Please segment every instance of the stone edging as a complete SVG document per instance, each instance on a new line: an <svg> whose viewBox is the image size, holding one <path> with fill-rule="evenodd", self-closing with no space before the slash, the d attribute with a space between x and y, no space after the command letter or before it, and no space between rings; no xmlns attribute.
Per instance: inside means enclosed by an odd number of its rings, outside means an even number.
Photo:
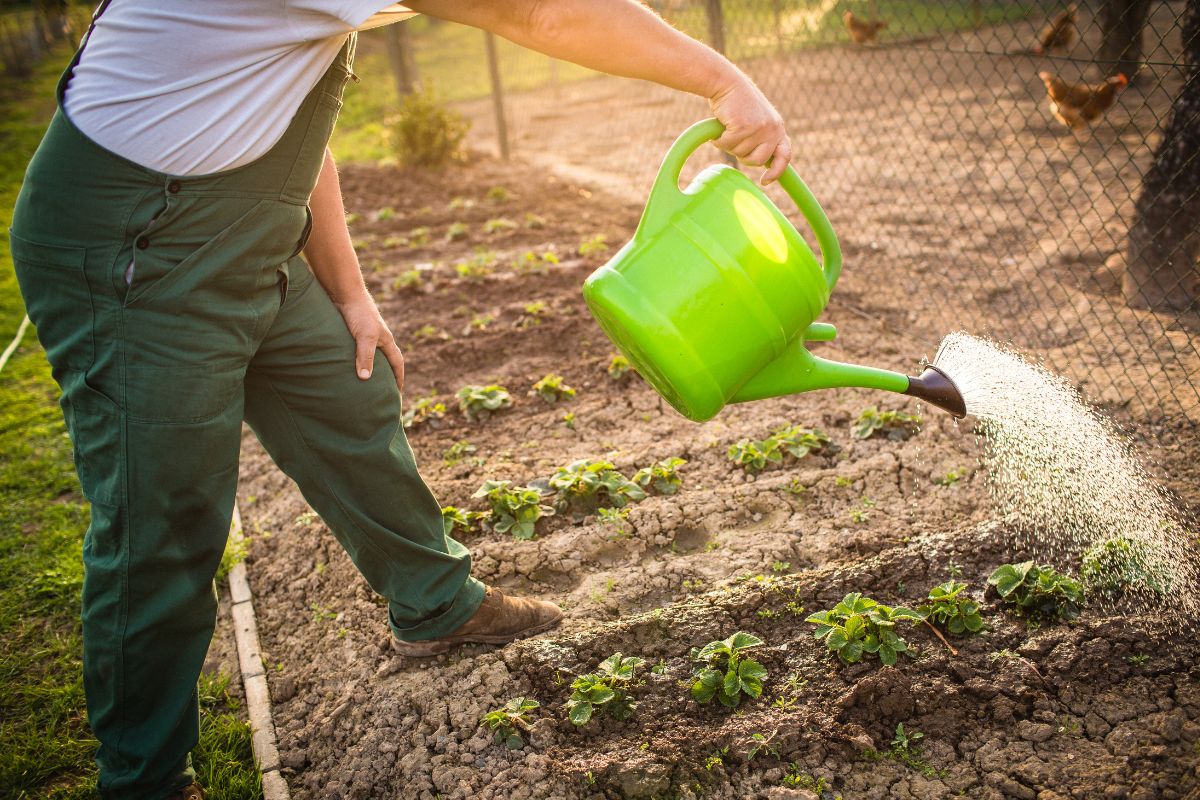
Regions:
<svg viewBox="0 0 1200 800"><path fill-rule="evenodd" d="M252 732L253 751L261 773L264 800L291 800L286 781L280 773L280 763L265 671L259 641L254 610L244 562L239 562L231 569L228 577L232 603L232 612L240 671L246 697L248 714ZM230 533L231 541L242 541L243 535L240 514L235 502Z"/></svg>

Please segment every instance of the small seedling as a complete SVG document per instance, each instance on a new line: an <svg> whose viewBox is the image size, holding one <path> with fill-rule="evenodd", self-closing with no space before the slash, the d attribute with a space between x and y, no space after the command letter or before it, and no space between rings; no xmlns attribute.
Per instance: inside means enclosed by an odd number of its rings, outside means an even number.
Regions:
<svg viewBox="0 0 1200 800"><path fill-rule="evenodd" d="M525 214L524 221L525 227L531 229L543 229L546 225L546 219L540 215L532 212L528 212Z"/></svg>
<svg viewBox="0 0 1200 800"><path fill-rule="evenodd" d="M601 254L609 250L609 246L607 242L607 236L603 234L597 234L589 239L582 241L578 248L579 256L588 257Z"/></svg>
<svg viewBox="0 0 1200 800"><path fill-rule="evenodd" d="M750 738L746 755L746 761L750 762L760 755L770 755L779 759L779 746L772 743L777 733L777 731L767 735L760 733L753 733Z"/></svg>
<svg viewBox="0 0 1200 800"><path fill-rule="evenodd" d="M868 509L858 508L851 508L848 513L853 524L861 524L870 520L870 512Z"/></svg>
<svg viewBox="0 0 1200 800"><path fill-rule="evenodd" d="M556 492L555 506L562 512L571 507L586 514L601 506L621 508L632 502L639 502L647 496L641 487L629 480L608 461L583 459L573 462L564 467L558 468L548 481L549 487Z"/></svg>
<svg viewBox="0 0 1200 800"><path fill-rule="evenodd" d="M423 285L423 278L420 272L414 268L400 273L392 282L392 288L397 291L419 291Z"/></svg>
<svg viewBox="0 0 1200 800"><path fill-rule="evenodd" d="M497 262L496 253L490 250L482 249L477 251L468 259L460 261L455 264L455 271L461 277L468 280L476 280L492 275Z"/></svg>
<svg viewBox="0 0 1200 800"><path fill-rule="evenodd" d="M907 643L895 630L896 623L901 620L921 622L923 618L919 612L903 607L888 607L858 593L849 593L833 609L812 614L804 621L818 625L813 637L821 641L846 664L860 662L865 654L875 654L885 665L895 665L900 654L909 652Z"/></svg>
<svg viewBox="0 0 1200 800"><path fill-rule="evenodd" d="M461 462L468 455L476 452L477 448L466 440L459 440L446 449L443 455L443 463L447 466L454 466Z"/></svg>
<svg viewBox="0 0 1200 800"><path fill-rule="evenodd" d="M1084 592L1079 582L1046 565L1036 565L1032 560L1020 563L1003 565L996 569L988 579L988 584L995 588L1003 603L1015 614L1035 622L1057 619L1069 621L1077 618L1084 603Z"/></svg>
<svg viewBox="0 0 1200 800"><path fill-rule="evenodd" d="M628 719L636 708L636 703L629 694L629 689L641 684L635 682L636 670L645 663L643 659L636 657L624 657L618 652L605 659L598 667L598 671L580 676L572 684L573 692L566 705L569 720L575 725L580 726L590 721L597 709L602 709L615 719L621 721Z"/></svg>
<svg viewBox="0 0 1200 800"><path fill-rule="evenodd" d="M530 327L540 325L543 318L549 315L549 310L547 304L543 301L533 301L525 305L522 316L516 321L515 326L520 329L526 329Z"/></svg>
<svg viewBox="0 0 1200 800"><path fill-rule="evenodd" d="M1119 536L1098 543L1087 550L1082 556L1081 571L1082 582L1088 591L1099 591L1111 597L1126 589L1160 596L1169 592L1172 584L1170 567L1161 554L1156 554L1150 544Z"/></svg>
<svg viewBox="0 0 1200 800"><path fill-rule="evenodd" d="M822 777L818 778L803 770L797 762L791 762L783 779L783 785L788 787L806 789L814 793L819 797L823 798L829 789L829 785L826 779Z"/></svg>
<svg viewBox="0 0 1200 800"><path fill-rule="evenodd" d="M408 243L410 247L422 247L426 246L430 243L431 233L431 229L423 226L413 229L408 235Z"/></svg>
<svg viewBox="0 0 1200 800"><path fill-rule="evenodd" d="M487 329L495 320L494 316L490 314L483 314L473 317L470 321L469 325L471 329L482 331Z"/></svg>
<svg viewBox="0 0 1200 800"><path fill-rule="evenodd" d="M1131 664L1137 666L1145 664L1149 660L1149 655L1145 654L1135 654L1127 657L1127 661Z"/></svg>
<svg viewBox="0 0 1200 800"><path fill-rule="evenodd" d="M463 210L471 208L476 205L476 201L472 199L461 196L454 196L449 202L447 207L451 210Z"/></svg>
<svg viewBox="0 0 1200 800"><path fill-rule="evenodd" d="M357 222L361 219L361 215L357 213L346 213L345 216L346 225L351 226Z"/></svg>
<svg viewBox="0 0 1200 800"><path fill-rule="evenodd" d="M681 479L677 473L678 468L687 463L684 459L676 457L670 457L638 470L632 477L632 481L647 489L653 489L658 495L675 495L681 487Z"/></svg>
<svg viewBox="0 0 1200 800"><path fill-rule="evenodd" d="M690 657L696 665L693 674L695 679L690 690L691 696L699 703L706 704L715 697L726 707L735 708L740 704L743 694L753 699L762 696L763 682L768 676L767 670L758 662L745 656L746 651L765 645L763 641L754 635L744 632L738 632L724 640L711 642L700 649L693 648Z"/></svg>
<svg viewBox="0 0 1200 800"><path fill-rule="evenodd" d="M835 487L840 488L845 488L852 485L853 481L850 477L838 475L839 476L835 476L834 483Z"/></svg>
<svg viewBox="0 0 1200 800"><path fill-rule="evenodd" d="M803 484L798 477L793 477L789 483L786 486L782 487L783 490L794 497L799 498L808 491L808 487Z"/></svg>
<svg viewBox="0 0 1200 800"><path fill-rule="evenodd" d="M442 515L445 535L452 536L455 529L460 529L465 533L469 533L474 530L479 522L486 517L486 513L462 509L449 505L442 508Z"/></svg>
<svg viewBox="0 0 1200 800"><path fill-rule="evenodd" d="M917 431L921 423L921 416L898 411L880 411L873 406L863 410L852 425L851 434L854 438L865 440L880 432L885 433L889 439L898 440L907 439Z"/></svg>
<svg viewBox="0 0 1200 800"><path fill-rule="evenodd" d="M473 422L484 420L494 412L512 405L511 394L502 386L493 384L488 386L468 385L457 392L460 410L468 420Z"/></svg>
<svg viewBox="0 0 1200 800"><path fill-rule="evenodd" d="M493 218L484 222L484 230L487 234L492 235L505 231L516 229L518 226L516 222L506 218Z"/></svg>
<svg viewBox="0 0 1200 800"><path fill-rule="evenodd" d="M898 723L896 729L895 735L891 743L892 750L908 753L911 747L916 745L925 735L919 731L906 732L903 723Z"/></svg>
<svg viewBox="0 0 1200 800"><path fill-rule="evenodd" d="M490 201L498 203L502 203L506 202L511 198L511 194L505 187L497 185L490 188L486 194L486 198Z"/></svg>
<svg viewBox="0 0 1200 800"><path fill-rule="evenodd" d="M576 394L576 390L565 384L562 375L550 374L533 384L532 390L547 403L552 404L573 398Z"/></svg>
<svg viewBox="0 0 1200 800"><path fill-rule="evenodd" d="M439 420L444 417L446 409L444 403L437 401L435 396L429 396L417 400L407 412L403 413L401 418L403 427L407 429L434 420Z"/></svg>
<svg viewBox="0 0 1200 800"><path fill-rule="evenodd" d="M453 242L465 239L469 233L469 227L464 222L453 222L448 227L445 234L445 240L448 242Z"/></svg>
<svg viewBox="0 0 1200 800"><path fill-rule="evenodd" d="M575 420L576 422L576 415L571 412L563 413L561 420L566 428L572 430L576 430Z"/></svg>
<svg viewBox="0 0 1200 800"><path fill-rule="evenodd" d="M312 613L312 618L314 622L324 622L336 620L338 616L337 612L326 608L315 603L310 605Z"/></svg>
<svg viewBox="0 0 1200 800"><path fill-rule="evenodd" d="M310 510L302 513L295 518L296 524L306 527L314 525L318 523L320 519L318 514L314 511Z"/></svg>
<svg viewBox="0 0 1200 800"><path fill-rule="evenodd" d="M511 532L515 539L526 540L534 538L537 519L554 514L554 509L541 504L542 494L537 488L513 486L510 481L496 481L488 480L471 497L476 498L486 498L492 510L485 520L491 529L499 533Z"/></svg>
<svg viewBox="0 0 1200 800"><path fill-rule="evenodd" d="M375 221L386 221L392 219L396 214L395 209L389 206L378 209L374 214Z"/></svg>
<svg viewBox="0 0 1200 800"><path fill-rule="evenodd" d="M772 562L771 568L772 572L779 574L788 572L791 568L790 562L785 562L777 560Z"/></svg>
<svg viewBox="0 0 1200 800"><path fill-rule="evenodd" d="M952 469L939 478L936 478L934 482L939 485L948 487L956 485L965 475L965 471L957 469Z"/></svg>
<svg viewBox="0 0 1200 800"><path fill-rule="evenodd" d="M947 561L946 568L946 573L949 578L957 578L963 576L963 571L961 566L951 558Z"/></svg>
<svg viewBox="0 0 1200 800"><path fill-rule="evenodd" d="M791 672L784 681L783 687L787 692L794 695L799 693L809 683L808 679L802 677L796 672Z"/></svg>
<svg viewBox="0 0 1200 800"><path fill-rule="evenodd" d="M610 378L616 381L620 381L630 374L632 370L631 364L625 356L617 354L612 356L606 371Z"/></svg>
<svg viewBox="0 0 1200 800"><path fill-rule="evenodd" d="M983 621L979 611L979 604L965 591L967 584L950 580L930 589L928 595L929 603L920 607L919 611L930 621L941 625L955 635L965 635L977 633L983 630Z"/></svg>
<svg viewBox="0 0 1200 800"><path fill-rule="evenodd" d="M535 700L519 697L507 701L503 707L489 712L481 719L481 723L494 732L496 743L505 745L511 750L521 750L525 744L520 732L531 728L526 716L532 711L540 707L540 703Z"/></svg>
<svg viewBox="0 0 1200 800"><path fill-rule="evenodd" d="M597 511L601 523L612 527L617 536L627 536L629 532L625 524L628 518L630 508L599 508Z"/></svg>

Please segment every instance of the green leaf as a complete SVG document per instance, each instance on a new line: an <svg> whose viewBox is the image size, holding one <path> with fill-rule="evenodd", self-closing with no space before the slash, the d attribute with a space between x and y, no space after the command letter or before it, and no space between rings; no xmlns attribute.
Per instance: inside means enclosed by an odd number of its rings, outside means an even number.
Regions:
<svg viewBox="0 0 1200 800"><path fill-rule="evenodd" d="M747 632L738 632L724 641L731 650L738 651L760 646L764 644L763 640Z"/></svg>
<svg viewBox="0 0 1200 800"><path fill-rule="evenodd" d="M987 580L988 584L994 586L1001 597L1006 598L1019 586L1024 582L1034 565L1032 561L1028 561L1017 564L1006 564L996 569Z"/></svg>
<svg viewBox="0 0 1200 800"><path fill-rule="evenodd" d="M863 649L861 642L853 641L848 643L838 651L839 657L847 663L855 663L861 660Z"/></svg>
<svg viewBox="0 0 1200 800"><path fill-rule="evenodd" d="M568 701L568 715L571 722L576 725L583 725L590 721L593 715L594 707L590 702L582 701Z"/></svg>

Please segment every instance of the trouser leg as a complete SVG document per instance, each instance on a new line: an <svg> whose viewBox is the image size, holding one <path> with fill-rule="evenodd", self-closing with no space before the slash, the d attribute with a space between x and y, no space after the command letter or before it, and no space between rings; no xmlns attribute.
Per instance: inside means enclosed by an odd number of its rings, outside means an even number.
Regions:
<svg viewBox="0 0 1200 800"><path fill-rule="evenodd" d="M225 545L236 487L241 408L239 396L220 414L203 422L161 423L136 420L76 374L64 383L64 402L83 488L92 501L92 520L83 543L85 574L83 596L84 683L91 726L99 741L100 794L107 799L155 800L194 779L188 754L199 740L196 683L212 637L216 614L216 599L212 581Z"/></svg>
<svg viewBox="0 0 1200 800"><path fill-rule="evenodd" d="M424 640L449 634L473 615L483 598L484 586L470 576L471 560L467 548L445 535L439 505L419 474L400 420L400 396L388 362L379 354L371 380L362 381L354 375L354 343L340 315L302 261L296 258L290 266L291 284L287 298L250 365L246 379L246 420L277 464L296 482L307 501L325 521L374 590L389 600L389 621L395 635L404 640Z"/></svg>

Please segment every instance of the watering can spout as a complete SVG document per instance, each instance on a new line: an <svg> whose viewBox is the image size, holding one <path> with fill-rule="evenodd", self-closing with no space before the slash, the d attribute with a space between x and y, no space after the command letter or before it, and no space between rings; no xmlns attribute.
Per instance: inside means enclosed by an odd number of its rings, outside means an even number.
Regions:
<svg viewBox="0 0 1200 800"><path fill-rule="evenodd" d="M965 402L961 392L950 377L936 366L928 365L921 375L909 378L909 386L904 393L921 399L948 412L958 419L966 416Z"/></svg>
<svg viewBox="0 0 1200 800"><path fill-rule="evenodd" d="M926 368L920 376L910 377L901 373L866 366L837 362L815 356L799 341L789 347L782 355L748 380L731 398L729 402L745 402L819 389L846 387L872 388L915 396L949 412L956 417L965 417L965 405L961 394L953 382L943 372L932 366ZM807 335L806 340L811 341L818 337Z"/></svg>

